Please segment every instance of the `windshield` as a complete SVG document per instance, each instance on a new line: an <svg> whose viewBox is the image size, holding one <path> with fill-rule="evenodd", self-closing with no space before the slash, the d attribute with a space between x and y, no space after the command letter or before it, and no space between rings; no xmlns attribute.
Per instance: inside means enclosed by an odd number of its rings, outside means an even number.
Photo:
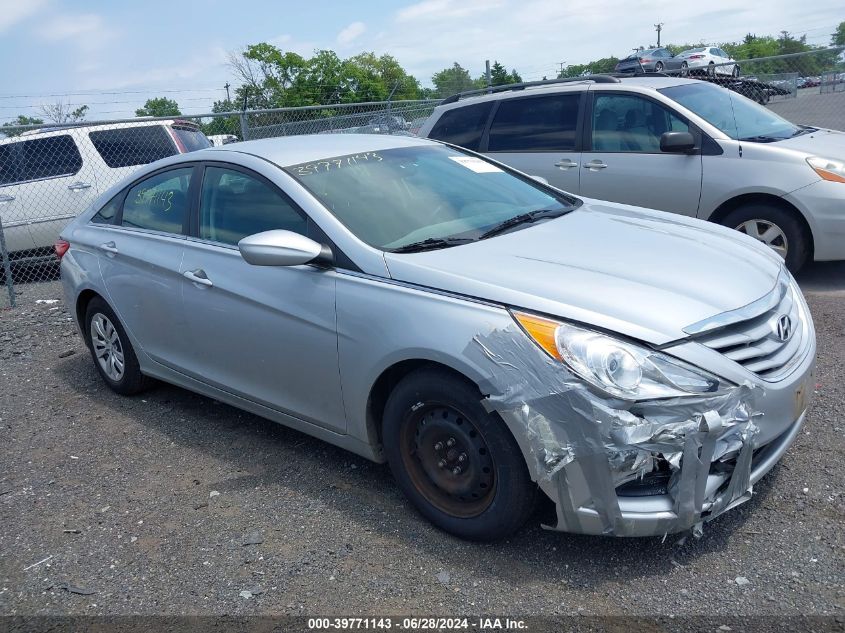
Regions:
<svg viewBox="0 0 845 633"><path fill-rule="evenodd" d="M579 202L541 187L529 179L516 176L482 159L445 146L413 146L334 157L287 167L286 171L314 194L350 231L367 244L383 250L397 250L425 240L453 240L457 243L477 240L492 228L515 217L542 210L562 214Z"/></svg>
<svg viewBox="0 0 845 633"><path fill-rule="evenodd" d="M769 142L786 139L801 133L804 129L793 124L764 107L730 90L703 82L696 82L660 89L659 91L712 124L733 139L746 141Z"/></svg>

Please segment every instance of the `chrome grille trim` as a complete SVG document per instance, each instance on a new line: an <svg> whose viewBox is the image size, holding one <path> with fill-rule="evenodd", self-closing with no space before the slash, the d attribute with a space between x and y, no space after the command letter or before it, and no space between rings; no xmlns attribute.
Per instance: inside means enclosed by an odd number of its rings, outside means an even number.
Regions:
<svg viewBox="0 0 845 633"><path fill-rule="evenodd" d="M722 354L768 382L775 382L786 376L801 359L810 339L809 330L809 321L805 305L799 291L790 280L785 270L780 276L774 289L767 295L743 308L713 317L692 326L684 331L699 329L700 333L693 336L693 340ZM786 314L792 323L792 333L785 341L780 339L777 333L777 321Z"/></svg>

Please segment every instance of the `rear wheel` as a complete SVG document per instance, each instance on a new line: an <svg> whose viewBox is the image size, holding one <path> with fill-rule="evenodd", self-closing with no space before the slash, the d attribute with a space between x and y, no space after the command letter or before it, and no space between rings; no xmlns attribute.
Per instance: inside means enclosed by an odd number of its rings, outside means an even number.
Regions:
<svg viewBox="0 0 845 633"><path fill-rule="evenodd" d="M732 76L737 79L740 75L740 66L735 64L732 71Z"/></svg>
<svg viewBox="0 0 845 633"><path fill-rule="evenodd" d="M762 203L753 203L738 208L730 213L723 219L722 224L740 231L765 244L783 258L789 270L795 273L802 267L808 257L810 240L805 227L795 214L783 208Z"/></svg>
<svg viewBox="0 0 845 633"><path fill-rule="evenodd" d="M687 62L686 61L681 64L680 71L682 77L687 77L689 74L689 67Z"/></svg>
<svg viewBox="0 0 845 633"><path fill-rule="evenodd" d="M715 66L714 62L710 61L708 65L707 70L707 75L711 77L715 78L716 74Z"/></svg>
<svg viewBox="0 0 845 633"><path fill-rule="evenodd" d="M140 392L149 387L152 381L141 373L137 358L124 329L114 312L106 302L99 297L95 297L88 303L84 324L86 340L96 367L102 378L111 389L123 395L131 395Z"/></svg>
<svg viewBox="0 0 845 633"><path fill-rule="evenodd" d="M418 370L405 377L392 392L385 407L383 429L384 448L391 470L401 489L419 512L441 529L463 538L478 540L494 540L510 535L522 526L533 510L537 488L530 478L520 449L500 418L486 411L481 404L481 396L474 386L446 371L431 368Z"/></svg>
<svg viewBox="0 0 845 633"><path fill-rule="evenodd" d="M655 72L662 72L664 68L664 66L662 62L658 61L655 65Z"/></svg>

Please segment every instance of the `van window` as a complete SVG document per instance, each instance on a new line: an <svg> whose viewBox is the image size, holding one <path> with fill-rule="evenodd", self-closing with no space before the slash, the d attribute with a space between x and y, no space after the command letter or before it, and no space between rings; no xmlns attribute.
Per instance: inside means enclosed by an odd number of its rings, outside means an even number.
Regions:
<svg viewBox="0 0 845 633"><path fill-rule="evenodd" d="M171 130L183 147L185 152L189 152L207 148L214 146L209 140L199 129L186 125L172 125Z"/></svg>
<svg viewBox="0 0 845 633"><path fill-rule="evenodd" d="M623 152L660 153L660 138L664 132L689 132L689 125L662 105L635 95L607 94L596 94L593 113L592 149L596 152Z"/></svg>
<svg viewBox="0 0 845 633"><path fill-rule="evenodd" d="M460 107L445 111L433 127L428 137L464 147L471 150L478 150L487 119L492 108L493 101Z"/></svg>
<svg viewBox="0 0 845 633"><path fill-rule="evenodd" d="M129 190L124 203L121 224L126 227L138 228L177 234L182 234L184 221L188 211L189 203L188 193L193 167L187 167L161 172L142 181Z"/></svg>
<svg viewBox="0 0 845 633"><path fill-rule="evenodd" d="M501 101L491 126L488 145L488 152L570 151L575 149L578 112L581 93L569 93L530 98L510 99Z"/></svg>
<svg viewBox="0 0 845 633"><path fill-rule="evenodd" d="M0 184L8 184L76 174L82 167L82 158L75 143L70 135L60 135L17 142L0 146Z"/></svg>
<svg viewBox="0 0 845 633"><path fill-rule="evenodd" d="M143 165L179 153L171 137L163 125L151 125L149 126L135 126L123 128L91 131L89 136L94 146L106 164L112 168L116 168Z"/></svg>

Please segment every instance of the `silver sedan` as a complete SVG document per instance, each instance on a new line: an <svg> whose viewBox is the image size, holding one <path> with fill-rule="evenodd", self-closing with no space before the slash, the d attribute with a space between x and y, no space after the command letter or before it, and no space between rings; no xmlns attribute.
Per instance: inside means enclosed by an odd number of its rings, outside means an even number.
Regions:
<svg viewBox="0 0 845 633"><path fill-rule="evenodd" d="M754 484L774 465L800 431L811 392L816 339L806 302L778 256L752 238L702 221L613 203L576 198L471 152L408 136L320 135L239 143L177 156L149 165L109 191L64 230L57 245L66 295L102 380L116 392L131 396L160 379L280 422L381 463L386 461L410 502L439 528L469 539L497 539L524 524L541 494L555 502L557 530L623 536L651 535L693 529L749 498Z"/></svg>

